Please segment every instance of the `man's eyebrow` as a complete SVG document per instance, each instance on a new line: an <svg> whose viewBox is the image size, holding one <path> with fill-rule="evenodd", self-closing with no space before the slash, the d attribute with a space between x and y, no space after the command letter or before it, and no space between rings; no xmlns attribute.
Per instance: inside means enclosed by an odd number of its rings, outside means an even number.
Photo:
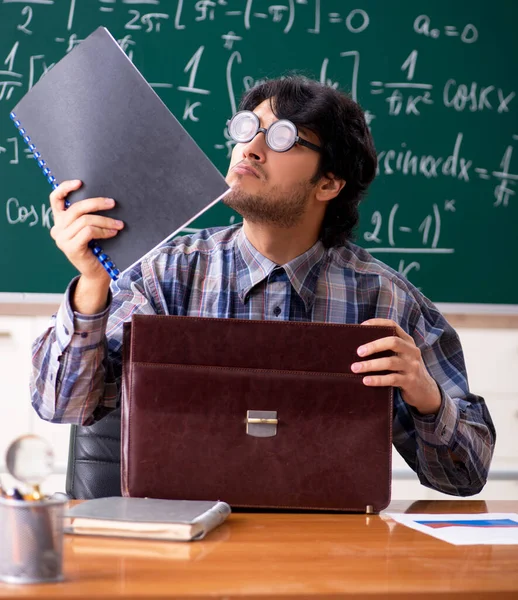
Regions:
<svg viewBox="0 0 518 600"><path fill-rule="evenodd" d="M320 137L316 132L311 129L307 127L301 126L296 125L298 132L306 136L309 134L314 134L318 139L320 142Z"/></svg>

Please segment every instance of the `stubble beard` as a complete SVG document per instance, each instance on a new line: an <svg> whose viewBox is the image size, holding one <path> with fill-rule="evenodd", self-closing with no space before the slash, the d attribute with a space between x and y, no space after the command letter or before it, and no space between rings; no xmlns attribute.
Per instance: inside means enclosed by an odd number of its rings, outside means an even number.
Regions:
<svg viewBox="0 0 518 600"><path fill-rule="evenodd" d="M232 189L223 199L224 204L236 211L248 222L263 225L270 225L282 228L290 228L296 225L302 220L307 208L311 186L310 182L301 182L296 189L287 192L275 186L266 194L259 195L247 193L238 189Z"/></svg>

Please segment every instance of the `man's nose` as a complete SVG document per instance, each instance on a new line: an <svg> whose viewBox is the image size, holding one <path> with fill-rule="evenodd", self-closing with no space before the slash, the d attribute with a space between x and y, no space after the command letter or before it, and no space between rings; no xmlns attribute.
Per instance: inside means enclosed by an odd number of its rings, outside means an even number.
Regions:
<svg viewBox="0 0 518 600"><path fill-rule="evenodd" d="M267 148L265 137L266 130L262 128L259 128L255 136L248 142L243 144L242 153L244 158L251 158L258 162L264 162L266 156L266 152Z"/></svg>

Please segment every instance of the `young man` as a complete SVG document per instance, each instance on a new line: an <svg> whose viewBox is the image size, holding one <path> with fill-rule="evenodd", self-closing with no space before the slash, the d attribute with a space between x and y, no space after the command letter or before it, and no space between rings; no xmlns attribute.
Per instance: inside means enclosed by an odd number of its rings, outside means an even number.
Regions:
<svg viewBox="0 0 518 600"><path fill-rule="evenodd" d="M34 408L43 419L55 422L90 424L117 406L121 373L121 325L137 313L213 317L396 325L397 335L360 347L352 371L363 374L365 386L395 386L393 443L425 485L450 494L467 495L479 492L485 484L495 442L495 430L483 399L469 392L459 338L432 303L403 277L349 241L358 220L358 204L375 175L377 160L372 139L360 107L340 91L297 77L264 83L248 92L228 127L235 144L227 177L231 190L225 202L243 216L243 225L206 230L168 243L128 272L111 288L106 272L88 248L88 241L115 236L124 224L92 213L115 205L112 199L96 198L81 201L64 211L66 194L82 185L79 181L63 182L50 196L55 222L51 236L82 275L72 282L51 327L34 344L32 395ZM395 352L390 358L370 360L369 356L384 349ZM376 371L389 371L386 375L368 375Z"/></svg>

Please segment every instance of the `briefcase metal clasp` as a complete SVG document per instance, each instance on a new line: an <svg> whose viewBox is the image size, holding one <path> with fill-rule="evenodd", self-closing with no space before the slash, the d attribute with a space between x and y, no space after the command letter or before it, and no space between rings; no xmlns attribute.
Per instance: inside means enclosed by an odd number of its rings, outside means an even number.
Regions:
<svg viewBox="0 0 518 600"><path fill-rule="evenodd" d="M278 420L276 411L254 411L251 410L247 411L246 424L246 434L256 437L272 437L276 435L277 431Z"/></svg>

